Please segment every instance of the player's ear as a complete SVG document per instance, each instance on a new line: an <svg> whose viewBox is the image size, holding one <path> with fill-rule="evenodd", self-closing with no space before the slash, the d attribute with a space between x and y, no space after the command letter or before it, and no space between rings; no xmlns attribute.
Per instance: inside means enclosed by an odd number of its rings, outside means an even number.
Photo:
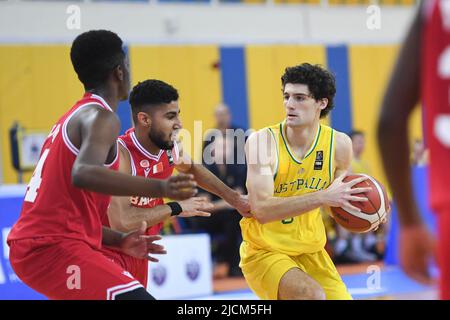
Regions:
<svg viewBox="0 0 450 320"><path fill-rule="evenodd" d="M326 98L324 98L320 100L320 110L324 110L328 105L328 99Z"/></svg>
<svg viewBox="0 0 450 320"><path fill-rule="evenodd" d="M113 69L113 74L118 80L122 82L124 79L124 69L122 65L120 64Z"/></svg>
<svg viewBox="0 0 450 320"><path fill-rule="evenodd" d="M151 125L151 118L147 113L143 112L138 112L137 117L137 122L142 126L146 127L150 127Z"/></svg>

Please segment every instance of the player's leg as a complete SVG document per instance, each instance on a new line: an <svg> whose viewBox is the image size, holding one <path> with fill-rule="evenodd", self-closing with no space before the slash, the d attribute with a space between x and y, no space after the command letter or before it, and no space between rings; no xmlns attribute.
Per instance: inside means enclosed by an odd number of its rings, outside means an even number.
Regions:
<svg viewBox="0 0 450 320"><path fill-rule="evenodd" d="M298 268L299 267L295 267L290 269L284 274L279 283L278 296L278 300L325 300L326 298L325 293L317 281L316 281L303 271Z"/></svg>
<svg viewBox="0 0 450 320"><path fill-rule="evenodd" d="M120 294L115 297L115 300L155 300L155 298L148 293L143 287L140 287L140 288L133 290Z"/></svg>
<svg viewBox="0 0 450 320"><path fill-rule="evenodd" d="M352 299L334 264L325 249L315 253L301 255L295 259L305 272L318 283L325 293L327 300L347 300Z"/></svg>
<svg viewBox="0 0 450 320"><path fill-rule="evenodd" d="M445 300L450 300L450 236L450 210L441 210L437 215L438 229L438 233L437 250L440 273L439 285L440 287L440 299Z"/></svg>
<svg viewBox="0 0 450 320"><path fill-rule="evenodd" d="M324 298L323 290L320 287L314 280L302 271L292 258L284 254L261 250L256 250L252 248L245 242L241 246L241 262L240 266L248 284L251 289L259 298L271 300L282 299L319 299Z"/></svg>

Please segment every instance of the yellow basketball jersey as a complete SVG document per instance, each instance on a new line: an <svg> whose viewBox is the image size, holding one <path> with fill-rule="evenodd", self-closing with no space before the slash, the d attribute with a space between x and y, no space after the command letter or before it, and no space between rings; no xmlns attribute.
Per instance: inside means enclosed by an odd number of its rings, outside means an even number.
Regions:
<svg viewBox="0 0 450 320"><path fill-rule="evenodd" d="M327 188L334 179L335 166L334 161L334 130L327 126L320 124L313 143L310 149L302 159L297 159L290 149L286 136L285 122L268 127L276 142L278 159L274 179L274 197L288 197L302 195ZM241 225L243 240L256 249L281 252L290 255L298 255L304 253L311 253L319 251L324 248L326 241L326 234L319 207L311 211L289 219L262 224L253 218L242 218Z"/></svg>

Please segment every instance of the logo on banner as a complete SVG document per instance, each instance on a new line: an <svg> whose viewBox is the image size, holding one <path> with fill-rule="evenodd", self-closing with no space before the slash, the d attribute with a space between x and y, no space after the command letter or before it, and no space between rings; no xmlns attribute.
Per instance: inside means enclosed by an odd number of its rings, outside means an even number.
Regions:
<svg viewBox="0 0 450 320"><path fill-rule="evenodd" d="M163 285L164 281L165 282L167 275L167 270L164 266L160 265L157 265L151 269L152 277L154 283L159 286Z"/></svg>
<svg viewBox="0 0 450 320"><path fill-rule="evenodd" d="M191 281L195 281L198 277L200 273L200 264L195 260L190 260L186 265L186 273L188 277Z"/></svg>

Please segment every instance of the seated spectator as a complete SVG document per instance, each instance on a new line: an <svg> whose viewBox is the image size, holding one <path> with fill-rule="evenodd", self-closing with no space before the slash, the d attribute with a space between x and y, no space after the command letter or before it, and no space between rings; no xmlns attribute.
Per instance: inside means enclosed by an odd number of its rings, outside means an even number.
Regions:
<svg viewBox="0 0 450 320"><path fill-rule="evenodd" d="M206 232L210 235L212 243L212 253L213 261L216 265L220 263L225 263L228 268L227 276L243 276L239 266L239 248L242 240L239 223L241 216L235 209L231 207L223 200L212 194L202 191L199 195L208 197L214 205L214 209L209 211L213 214L206 219L202 217L194 217L189 219L189 224L193 231L200 232ZM246 193L245 185L246 173L246 166L226 162L227 154L229 158L234 149L233 137L224 137L219 134L204 152L211 151L210 155L204 153L205 161L204 166L230 187L243 193ZM213 157L213 161L208 161L209 156Z"/></svg>

